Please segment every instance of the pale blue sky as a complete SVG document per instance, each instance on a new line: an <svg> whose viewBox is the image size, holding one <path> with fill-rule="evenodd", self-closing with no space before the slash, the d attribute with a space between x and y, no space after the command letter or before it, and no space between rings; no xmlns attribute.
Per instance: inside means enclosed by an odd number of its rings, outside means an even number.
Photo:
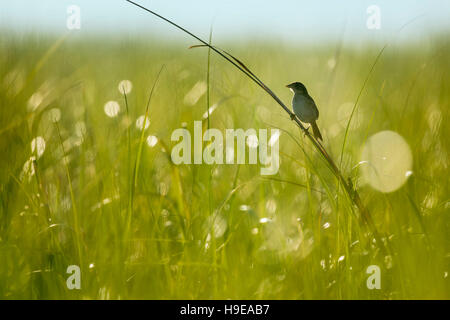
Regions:
<svg viewBox="0 0 450 320"><path fill-rule="evenodd" d="M255 37L261 39L271 37L284 41L292 40L305 41L313 39L337 40L345 29L345 39L360 41L378 39L385 40L392 37L413 40L436 31L450 31L450 0L311 0L307 1L283 0L271 1L251 0L137 0L135 1L171 19L207 39L211 24L213 24L215 39L231 36ZM178 31L149 14L123 0L1 0L0 5L0 26L19 31L31 31L58 33L66 33L67 6L74 4L81 8L81 29L78 33L135 34L143 32L152 33L171 38L181 35ZM366 10L369 5L378 5L381 10L381 30L369 30L366 26L367 15ZM409 21L408 25L399 31Z"/></svg>

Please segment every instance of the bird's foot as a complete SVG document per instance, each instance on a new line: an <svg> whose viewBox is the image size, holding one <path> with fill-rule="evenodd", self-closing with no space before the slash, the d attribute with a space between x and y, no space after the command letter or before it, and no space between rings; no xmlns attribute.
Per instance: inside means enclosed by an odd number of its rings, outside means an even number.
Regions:
<svg viewBox="0 0 450 320"><path fill-rule="evenodd" d="M292 113L290 115L291 120L294 120L296 116L294 115L296 114Z"/></svg>

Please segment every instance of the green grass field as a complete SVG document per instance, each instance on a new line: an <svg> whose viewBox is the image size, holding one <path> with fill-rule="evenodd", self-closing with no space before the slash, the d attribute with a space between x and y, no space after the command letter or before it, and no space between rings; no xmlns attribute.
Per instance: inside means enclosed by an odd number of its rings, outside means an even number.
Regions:
<svg viewBox="0 0 450 320"><path fill-rule="evenodd" d="M261 42L220 44L244 62L289 106L291 94L285 85L296 80L306 83L321 112L319 122L327 151L357 189L388 249L382 252L368 229L361 225L359 214L318 152L271 97L217 55L211 54L209 82L207 78L208 50L187 48L186 43L169 43L159 39L111 39L66 37L61 39L36 35L14 36L5 32L0 41L0 298L5 299L443 299L450 299L449 174L449 128L447 123L450 107L450 44L446 35L425 39L422 45L389 43L369 73L384 44L351 46L320 45L296 48ZM172 165L170 156L172 131L183 126L190 130L212 104L219 105L210 115L210 127L224 131L228 128L280 128L280 169L276 176L260 176L260 165ZM404 184L392 193L381 193L362 176L361 152L372 135L386 129L402 135L412 153L412 167ZM66 285L68 265L81 266L81 290L69 290ZM149 127L143 132L136 127L137 118L144 115L150 91L163 64L149 107ZM369 290L366 284L370 264L381 268L381 289ZM121 109L115 117L108 117L103 108L108 101L117 101ZM349 130L341 162L341 151L351 111L363 87ZM130 80L133 87L126 97L118 90L121 80ZM401 165L407 155L395 152L388 165Z"/></svg>

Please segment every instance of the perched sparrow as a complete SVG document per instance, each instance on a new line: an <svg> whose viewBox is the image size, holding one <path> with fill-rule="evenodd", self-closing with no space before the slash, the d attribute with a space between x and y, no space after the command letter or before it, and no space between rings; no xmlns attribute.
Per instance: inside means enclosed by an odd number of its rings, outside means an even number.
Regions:
<svg viewBox="0 0 450 320"><path fill-rule="evenodd" d="M306 88L301 82L295 82L285 86L291 89L294 94L292 102L293 110L295 114L302 122L310 124L313 130L313 133L316 139L322 141L322 136L316 123L319 116L319 112L317 107L313 99L308 93Z"/></svg>

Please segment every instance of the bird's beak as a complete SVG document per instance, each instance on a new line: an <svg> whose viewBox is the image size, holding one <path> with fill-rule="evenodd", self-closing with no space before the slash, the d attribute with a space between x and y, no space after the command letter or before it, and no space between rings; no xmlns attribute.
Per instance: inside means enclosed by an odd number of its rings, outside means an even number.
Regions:
<svg viewBox="0 0 450 320"><path fill-rule="evenodd" d="M291 88L290 87L289 83L288 85L286 85L287 88Z"/></svg>

